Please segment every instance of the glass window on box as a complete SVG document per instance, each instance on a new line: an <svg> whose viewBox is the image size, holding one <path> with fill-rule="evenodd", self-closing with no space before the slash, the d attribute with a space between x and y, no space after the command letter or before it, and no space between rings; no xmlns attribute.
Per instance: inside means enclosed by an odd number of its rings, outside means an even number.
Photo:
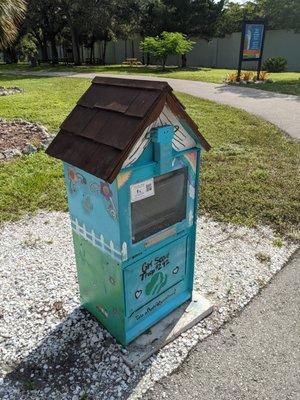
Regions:
<svg viewBox="0 0 300 400"><path fill-rule="evenodd" d="M185 219L186 215L187 187L187 168L182 168L159 176L154 178L154 195L131 203L132 233L132 242L135 243L144 239Z"/></svg>

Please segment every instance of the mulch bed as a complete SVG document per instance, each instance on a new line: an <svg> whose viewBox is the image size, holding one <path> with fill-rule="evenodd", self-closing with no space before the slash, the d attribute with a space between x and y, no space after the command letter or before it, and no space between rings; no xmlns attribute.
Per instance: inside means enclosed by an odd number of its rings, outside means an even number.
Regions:
<svg viewBox="0 0 300 400"><path fill-rule="evenodd" d="M0 118L0 160L7 160L17 156L21 156L23 154L30 154L47 147L52 138L45 127L41 125L20 120L16 120L9 122Z"/></svg>

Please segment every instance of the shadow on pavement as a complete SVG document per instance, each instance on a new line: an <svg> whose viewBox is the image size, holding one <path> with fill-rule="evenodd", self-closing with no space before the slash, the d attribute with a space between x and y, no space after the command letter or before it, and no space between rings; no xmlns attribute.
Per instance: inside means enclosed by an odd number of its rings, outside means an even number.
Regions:
<svg viewBox="0 0 300 400"><path fill-rule="evenodd" d="M300 102L300 96L290 95L291 94L277 93L272 91L268 91L263 89L256 89L252 87L244 86L239 86L224 84L216 85L216 91L221 94L226 93L230 93L241 96L241 97L257 99L275 99L295 101Z"/></svg>

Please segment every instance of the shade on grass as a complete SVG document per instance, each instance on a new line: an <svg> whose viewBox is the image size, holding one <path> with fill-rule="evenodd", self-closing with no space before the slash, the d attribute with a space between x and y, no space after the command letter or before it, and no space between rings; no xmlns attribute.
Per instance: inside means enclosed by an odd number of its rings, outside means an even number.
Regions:
<svg viewBox="0 0 300 400"><path fill-rule="evenodd" d="M36 71L53 72L63 72L76 73L85 72L117 74L125 74L159 76L168 78L181 79L214 83L222 83L228 75L237 71L232 69L208 68L191 68L184 69L177 67L167 67L165 71L158 67L153 66L147 67L143 66L129 67L119 65L97 66L86 65L84 66L66 66L62 65L56 66L52 66L46 64L33 68L24 63L10 65L0 64L0 72L8 70L13 71L32 72ZM285 72L281 73L270 73L269 77L273 82L258 85L254 84L246 85L249 87L276 92L296 95L300 95L300 72Z"/></svg>
<svg viewBox="0 0 300 400"><path fill-rule="evenodd" d="M273 125L243 111L190 96L177 93L178 97L186 106L188 112L198 124L203 134L212 146L212 150L204 155L202 169L202 187L200 205L201 213L206 212L218 220L253 226L259 224L267 224L273 226L282 234L295 234L299 220L300 211L299 207L300 201L297 180L299 164L300 145L289 140ZM49 210L66 210L66 202L61 163L47 156L42 152L13 161L0 164L0 221L19 218L24 213L42 208ZM58 130L59 125L71 110L79 97L89 85L89 80L69 78L13 78L5 77L1 79L2 86L19 86L26 90L24 94L0 98L0 116L10 119L20 117L28 120L41 122L54 132Z"/></svg>

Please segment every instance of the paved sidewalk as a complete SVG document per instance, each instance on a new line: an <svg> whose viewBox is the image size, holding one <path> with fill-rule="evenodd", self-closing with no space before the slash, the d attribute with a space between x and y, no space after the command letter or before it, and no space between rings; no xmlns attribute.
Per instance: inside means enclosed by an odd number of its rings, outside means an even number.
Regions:
<svg viewBox="0 0 300 400"><path fill-rule="evenodd" d="M159 400L164 399L183 400L300 400L300 321L299 317L300 307L300 250L292 260L236 319L222 328L218 333L199 343L179 370L169 377L159 382L153 391L148 392L143 400Z"/></svg>
<svg viewBox="0 0 300 400"><path fill-rule="evenodd" d="M294 139L300 140L300 96L287 95L244 87L228 86L230 85L209 83L159 77L146 76L87 73L57 72L44 72L40 71L34 72L16 72L10 71L10 74L21 75L54 76L61 76L92 79L96 75L139 79L160 80L168 81L174 90L186 93L242 109L248 112L261 117L277 126ZM7 71L1 74L9 74Z"/></svg>

